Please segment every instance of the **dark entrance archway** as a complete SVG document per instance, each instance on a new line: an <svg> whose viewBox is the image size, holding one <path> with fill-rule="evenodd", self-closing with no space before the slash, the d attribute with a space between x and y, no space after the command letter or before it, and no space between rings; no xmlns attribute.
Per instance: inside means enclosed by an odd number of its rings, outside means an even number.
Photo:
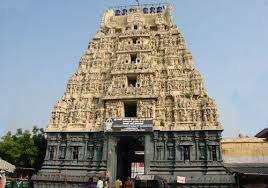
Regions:
<svg viewBox="0 0 268 188"><path fill-rule="evenodd" d="M131 177L131 163L135 162L139 162L144 163L144 136L120 136L117 145L117 176L118 176L123 180L125 180L128 176Z"/></svg>

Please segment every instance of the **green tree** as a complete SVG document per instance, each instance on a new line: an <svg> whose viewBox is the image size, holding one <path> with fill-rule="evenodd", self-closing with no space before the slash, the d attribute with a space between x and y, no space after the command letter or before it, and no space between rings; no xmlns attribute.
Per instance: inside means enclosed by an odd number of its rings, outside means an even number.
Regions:
<svg viewBox="0 0 268 188"><path fill-rule="evenodd" d="M9 132L1 138L0 143L0 157L5 160L17 166L21 167L25 167L40 168L44 158L46 149L46 142L43 129L37 128L38 127L33 127L32 133L28 130L23 131L22 129L17 129L16 135L15 133L13 136L11 132Z"/></svg>
<svg viewBox="0 0 268 188"><path fill-rule="evenodd" d="M32 131L33 135L32 137L34 141L35 145L38 149L36 155L37 157L35 161L34 166L39 169L41 168L46 152L47 142L44 135L45 135L44 129L42 128L40 128L34 127Z"/></svg>

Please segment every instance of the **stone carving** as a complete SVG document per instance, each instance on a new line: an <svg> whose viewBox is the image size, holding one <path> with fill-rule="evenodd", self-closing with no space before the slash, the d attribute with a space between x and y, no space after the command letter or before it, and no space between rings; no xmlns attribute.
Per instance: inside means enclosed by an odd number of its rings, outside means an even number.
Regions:
<svg viewBox="0 0 268 188"><path fill-rule="evenodd" d="M210 130L212 129L221 130L222 128L218 120L217 108L214 100L209 98L205 89L201 75L194 66L191 53L186 47L182 34L178 28L173 25L171 13L172 7L168 4L161 13L145 14L137 7L133 7L133 11L123 16L116 16L114 10L109 10L104 13L101 23L100 29L88 45L88 49L85 54L81 57L78 69L68 82L66 90L63 97L58 101L53 110L47 131L102 131L105 118L112 117L124 117L124 101L128 100L137 101L137 117L154 117L154 130L170 131L181 130Z"/></svg>
<svg viewBox="0 0 268 188"><path fill-rule="evenodd" d="M127 20L127 24L128 26L139 25L143 26L145 23L145 16L144 18L143 13L141 13L138 7L134 7L134 11L128 15Z"/></svg>

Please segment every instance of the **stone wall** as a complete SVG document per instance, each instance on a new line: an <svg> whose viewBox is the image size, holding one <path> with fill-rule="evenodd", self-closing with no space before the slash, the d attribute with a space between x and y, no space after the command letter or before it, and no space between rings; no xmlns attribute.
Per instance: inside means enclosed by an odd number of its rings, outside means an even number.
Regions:
<svg viewBox="0 0 268 188"><path fill-rule="evenodd" d="M242 138L228 139L223 139L221 143L222 146L223 160L226 163L268 163L268 140L263 138L247 137Z"/></svg>
<svg viewBox="0 0 268 188"><path fill-rule="evenodd" d="M143 137L145 153L144 160L146 174L153 174L167 179L170 184L176 183L176 176L184 176L187 180L187 184L217 184L224 185L224 183L230 184L230 182L234 183L232 177L226 174L222 164L222 158L220 150L220 133L216 131L166 132L155 131L151 133L140 133L138 137ZM116 160L120 153L115 153L119 136L138 136L134 133L127 133L118 134L98 132L99 133L48 133L48 146L44 164L42 170L34 178L36 187L42 187L43 184L56 184L53 186L57 187L57 184L62 184L66 181L77 186L86 182L88 178L97 176L106 177L108 171L112 182L115 180L116 172Z"/></svg>
<svg viewBox="0 0 268 188"><path fill-rule="evenodd" d="M103 131L103 122L109 117L120 118L125 117L124 108L124 101L133 100L137 102L137 117L150 117L154 118L154 130L166 131L197 130L217 130L221 131L223 129L218 119L218 113L215 101L209 97L203 83L203 80L201 75L194 65L191 53L186 47L182 34L177 26L173 24L171 13L172 8L169 4L161 12L146 14L138 7L133 7L133 10L126 15L115 15L113 10L109 10L104 13L100 29L90 42L87 50L80 60L78 69L74 75L68 81L66 90L62 98L55 104L47 130L47 132L96 132Z"/></svg>
<svg viewBox="0 0 268 188"><path fill-rule="evenodd" d="M104 13L99 30L90 42L86 51L80 60L79 67L73 76L69 79L65 93L54 106L49 124L46 130L48 137L48 144L46 156L42 169L34 178L36 187L59 187L68 181L74 187L79 187L91 176L105 176L111 173L111 182L115 180L118 155L116 148L118 143L118 138L125 135L144 137L144 160L146 173L158 175L168 180L169 184L175 187L182 187L176 183L176 176L186 176L188 187L200 186L205 187L230 187L234 182L233 177L226 174L222 165L220 137L223 128L218 119L218 113L215 100L209 97L204 85L201 75L194 65L191 53L186 47L181 31L173 22L171 5L163 6L158 4L147 12L139 6L135 6L121 14L118 10L109 9ZM148 133L132 132L124 132L120 134L104 133L104 123L107 118L125 118L123 117L148 118L153 118L153 132ZM134 106L128 108L129 102L135 102ZM127 115L127 111L136 111L131 115Z"/></svg>

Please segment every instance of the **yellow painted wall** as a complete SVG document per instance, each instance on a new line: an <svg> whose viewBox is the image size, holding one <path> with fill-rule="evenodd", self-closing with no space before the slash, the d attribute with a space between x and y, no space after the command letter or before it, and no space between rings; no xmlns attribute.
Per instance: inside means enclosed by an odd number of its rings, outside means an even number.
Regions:
<svg viewBox="0 0 268 188"><path fill-rule="evenodd" d="M221 143L222 145L222 152L223 158L230 157L268 157L268 141L267 139L259 138L238 138L236 139L223 139Z"/></svg>

